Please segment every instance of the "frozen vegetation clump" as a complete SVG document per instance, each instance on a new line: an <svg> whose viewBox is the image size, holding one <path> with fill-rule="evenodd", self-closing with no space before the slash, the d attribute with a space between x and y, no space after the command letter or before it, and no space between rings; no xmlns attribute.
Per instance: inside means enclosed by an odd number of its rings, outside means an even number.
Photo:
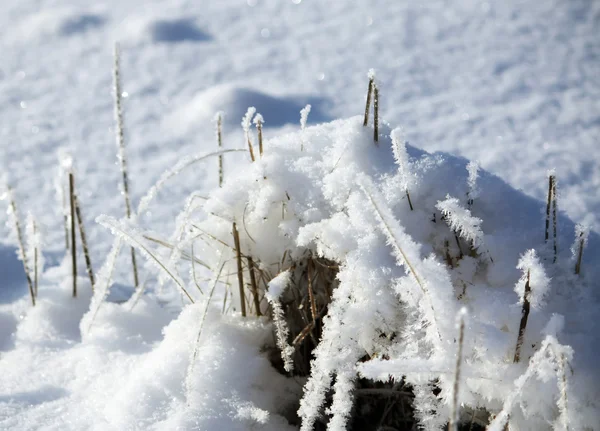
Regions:
<svg viewBox="0 0 600 431"><path fill-rule="evenodd" d="M157 271L166 271L185 303L207 301L195 272L200 271L218 285L221 312L237 314L242 309L248 323L272 326L273 337L259 348L281 374L303 387L295 408L270 412L307 431L314 429L409 429L416 424L426 430L451 428L530 429L594 429L600 421L598 354L600 331L598 324L598 267L592 263L598 253L598 237L563 217L558 221L557 242L544 237L543 203L531 199L473 163L443 153L429 154L404 143L399 131L380 125L379 142L375 145L372 127L364 127L362 116L306 128L304 110L300 132L265 140L260 157L252 151L251 108L242 122L252 162L228 174L221 188L217 188L193 211L186 210L178 220L176 249L183 258L178 266L156 265ZM137 247L148 238L139 226L102 219L127 242ZM269 423L269 413L241 400L234 416L261 426ZM188 278L178 274L191 262L199 268ZM556 260L551 242L574 246L559 248Z"/></svg>

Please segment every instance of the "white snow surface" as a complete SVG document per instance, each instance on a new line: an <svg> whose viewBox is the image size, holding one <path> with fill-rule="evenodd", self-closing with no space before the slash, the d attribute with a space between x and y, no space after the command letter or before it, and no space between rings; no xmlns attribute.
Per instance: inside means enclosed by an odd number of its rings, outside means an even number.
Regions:
<svg viewBox="0 0 600 431"><path fill-rule="evenodd" d="M32 307L8 213L0 213L0 428L13 430L240 429L296 429L285 420L298 405L303 382L284 377L273 369L263 348L274 349L273 325L264 318L242 320L236 312L221 315L222 288L211 304L199 345L195 345L206 299L178 266L195 302L192 306L168 281L163 288L154 279L159 270L138 258L143 274L149 274L148 291L133 307L130 262L126 245L116 261L113 286L92 296L82 258L79 265L79 298L70 298L70 262L65 256L63 205L56 193L59 165L67 152L71 155L95 270L100 270L115 240L110 231L94 222L101 213L119 220L125 214L114 134L111 67L114 41L120 41L126 145L133 208L165 171L190 154L205 155L217 150L213 120L216 111L224 111L224 148L247 148L240 122L250 105L264 116L265 158L250 167L248 153L225 153L225 189L217 190L217 157L209 157L165 181L130 232L138 239L142 231L158 238L188 239L187 233L172 234L189 220L210 228L213 235L230 243L230 223L212 223L209 211L222 211L237 220L243 244L266 265L279 261L286 250L296 258L307 249L341 263L340 284L326 322L328 346L316 350L318 371L310 377L299 413L308 424L334 371L342 377L335 384L332 427L343 430L352 399L344 393L357 373L382 380L401 369L418 388L441 366L452 376L455 312L464 304L469 310L461 402L500 410L507 398L515 405L512 418L529 430L567 419L573 430L598 424L598 273L600 217L600 3L590 0L429 1L425 3L396 1L222 0L205 3L191 0L106 0L89 4L72 0L9 0L0 7L0 167L13 190L25 232L28 211L37 220L43 255L37 306ZM468 161L438 153L430 157L414 147L478 160L477 197L469 211L480 220L488 261L469 254L448 274L443 264L445 223L430 224L437 204L451 194L467 209ZM370 68L377 70L380 115L406 138L411 180L395 166L388 128L383 124L379 148L355 117L316 128L309 126L362 113ZM546 285L543 303L531 312L521 364L511 364L521 310L522 272L517 269L519 257L531 249L537 249L536 272ZM542 241L548 169L553 167L559 180L559 258L556 266ZM569 414L557 400L557 352L565 352L574 373L569 379ZM400 347L376 345L377 331L400 323L408 343ZM577 233L588 231L574 222L591 227L583 254L582 277L574 277ZM353 368L358 356L385 348L391 359ZM176 218L190 193L195 192L205 211ZM410 239L405 252L419 262L409 270L392 242L395 236ZM215 269L222 255L197 243L196 257ZM149 243L166 262L189 253L189 241L172 253ZM370 190L385 210L378 217L362 190ZM263 224L263 217L282 217L282 209L301 218ZM533 395L540 401L520 410L519 398ZM90 321L90 302L95 315L89 332L80 333L80 323ZM191 353L198 348L192 375L186 375ZM521 395L510 392L526 379L532 376ZM406 184L416 211L406 208ZM441 376L441 387L449 387L452 378ZM346 344L343 335L353 332L357 338ZM531 356L540 370L526 369ZM448 406L436 405L446 421ZM433 426L443 419L421 417ZM196 264L201 280L209 271ZM545 358L540 345L556 352ZM452 235L448 250L458 255ZM431 276L415 282L414 273ZM466 296L457 289L466 280ZM300 129L302 133L269 138ZM500 375L492 386L486 378Z"/></svg>

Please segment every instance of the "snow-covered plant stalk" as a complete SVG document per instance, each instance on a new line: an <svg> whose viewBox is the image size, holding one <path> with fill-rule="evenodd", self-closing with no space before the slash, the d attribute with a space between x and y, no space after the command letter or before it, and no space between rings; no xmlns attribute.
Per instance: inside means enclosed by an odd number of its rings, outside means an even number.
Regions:
<svg viewBox="0 0 600 431"><path fill-rule="evenodd" d="M65 184L65 179L66 173L71 169L72 163L72 159L69 153L63 148L58 149L59 166L57 172L57 176L55 179L55 188L62 215L63 215L63 220L65 236L65 250L69 250L69 208L66 201Z"/></svg>
<svg viewBox="0 0 600 431"><path fill-rule="evenodd" d="M374 140L377 144L379 140L379 89L377 83L374 83L373 87L373 91L374 121Z"/></svg>
<svg viewBox="0 0 600 431"><path fill-rule="evenodd" d="M368 75L369 81L366 102L363 125L365 128L368 124L368 121L371 102L371 99L373 91L375 77L375 73L374 69L370 69Z"/></svg>
<svg viewBox="0 0 600 431"><path fill-rule="evenodd" d="M71 169L68 176L69 180L69 188L70 210L70 223L71 245L71 252L72 274L72 296L75 297L77 296L77 273L76 244L75 211L75 200L74 179L74 175Z"/></svg>
<svg viewBox="0 0 600 431"><path fill-rule="evenodd" d="M259 113L258 112L254 118L253 122L255 125L257 130L258 138L259 154L262 159L263 151L263 137L262 130L264 122L264 120L261 114Z"/></svg>
<svg viewBox="0 0 600 431"><path fill-rule="evenodd" d="M436 207L443 215L451 230L459 235L468 242L469 242L474 250L479 250L483 248L484 244L484 234L480 227L482 219L472 216L470 210L461 206L457 198L453 198L447 195L445 201L438 201ZM493 260L488 252L489 260Z"/></svg>
<svg viewBox="0 0 600 431"><path fill-rule="evenodd" d="M216 133L218 148L220 151L222 148L222 121L223 113L218 111L215 117L216 129ZM219 181L219 187L222 187L224 177L223 164L223 156L221 153L218 157Z"/></svg>
<svg viewBox="0 0 600 431"><path fill-rule="evenodd" d="M90 310L83 317L81 321L80 326L83 334L88 334L91 330L91 328L101 305L109 295L113 273L116 261L122 245L122 240L120 236L117 236L114 241L110 251L103 265L97 275L97 287L94 291L90 304Z"/></svg>
<svg viewBox="0 0 600 431"><path fill-rule="evenodd" d="M333 386L334 392L332 403L327 412L332 415L327 428L328 431L343 431L347 430L348 421L350 417L353 405L354 380L356 376L356 372L353 366L349 365L343 370L338 370L336 376L336 380Z"/></svg>
<svg viewBox="0 0 600 431"><path fill-rule="evenodd" d="M523 344L527 323L531 308L540 309L544 304L545 297L548 292L550 279L547 276L543 266L533 248L522 255L516 268L523 270L523 275L515 286L515 291L519 296L522 307L522 315L519 327L518 337L513 362L517 363L520 359L521 348Z"/></svg>
<svg viewBox="0 0 600 431"><path fill-rule="evenodd" d="M575 263L575 274L579 275L581 271L581 266L583 254L584 249L587 244L587 239L590 231L589 227L579 224L577 224L575 228L575 240L571 248L571 250Z"/></svg>
<svg viewBox="0 0 600 431"><path fill-rule="evenodd" d="M125 149L124 122L123 118L122 97L120 74L120 51L119 44L115 42L114 51L113 82L114 88L114 111L116 126L116 137L117 145L119 150L118 155L122 176L122 189L125 201L126 211L126 215L128 219L132 217L131 204L129 190L127 165ZM136 260L135 249L131 246L131 257L134 281L134 286L137 290L139 284L137 264Z"/></svg>
<svg viewBox="0 0 600 431"><path fill-rule="evenodd" d="M87 238L85 231L84 223L81 210L80 202L78 197L76 193L74 196L75 210L78 223L79 231L86 265L86 269L88 276L90 280L92 292L94 291L95 285L95 279L88 245Z"/></svg>
<svg viewBox="0 0 600 431"><path fill-rule="evenodd" d="M250 255L247 258L248 269L250 277L251 284L251 289L253 297L255 312L257 316L262 316L260 308L260 301L259 296L258 285L256 280L255 269L255 264L253 259Z"/></svg>
<svg viewBox="0 0 600 431"><path fill-rule="evenodd" d="M41 252L42 246L41 235L36 220L30 212L27 217L26 229L27 243L27 255L31 260L30 265L33 269L33 288L36 299L38 295L39 275L44 266L43 256Z"/></svg>
<svg viewBox="0 0 600 431"><path fill-rule="evenodd" d="M242 263L241 248L240 243L239 234L235 221L232 226L232 232L233 236L236 255L237 269L239 288L241 313L243 317L246 317L246 309L244 289L243 270Z"/></svg>
<svg viewBox="0 0 600 431"><path fill-rule="evenodd" d="M251 160L253 163L255 160L254 149L251 141L250 130L252 119L256 111L256 107L249 107L247 111L242 120L241 124L244 131L246 142L247 140L248 150L250 154Z"/></svg>
<svg viewBox="0 0 600 431"><path fill-rule="evenodd" d="M284 369L288 372L293 372L293 361L292 356L294 352L294 348L288 344L289 329L285 319L284 312L279 299L282 294L289 284L291 280L291 274L289 270L281 272L268 283L268 289L265 293L265 297L271 306L273 320L275 327L277 345L281 352L282 359L284 363Z"/></svg>
<svg viewBox="0 0 600 431"><path fill-rule="evenodd" d="M410 196L409 187L411 180L410 163L405 140L403 139L401 130L397 128L393 130L391 134L392 142L392 148L396 164L398 165L401 181L401 186L406 189L406 194L410 209L414 210Z"/></svg>
<svg viewBox="0 0 600 431"><path fill-rule="evenodd" d="M18 214L14 195L11 187L7 185L6 188L9 204L8 212L9 218L12 218L12 223L17 239L19 248L18 249L18 257L22 262L30 293L32 304L34 307L36 303L34 288L30 270L28 263L25 245Z"/></svg>
<svg viewBox="0 0 600 431"><path fill-rule="evenodd" d="M467 209L471 210L475 200L480 196L480 192L479 188L477 184L477 180L479 176L479 170L480 168L478 162L474 161L470 161L467 165L468 177L467 207Z"/></svg>
<svg viewBox="0 0 600 431"><path fill-rule="evenodd" d="M301 151L304 151L304 131L306 127L308 116L311 110L311 106L312 105L308 104L300 111L300 123L301 131L302 133L300 137L301 141Z"/></svg>
<svg viewBox="0 0 600 431"><path fill-rule="evenodd" d="M554 371L558 386L559 392L558 407L560 415L557 421L561 423L563 430L568 430L569 420L567 406L568 408L566 369L568 361L572 358L573 350L568 346L561 345L554 336L548 334L542 342L539 350L530 359L527 370L519 377L515 380L513 390L505 397L502 409L495 417L486 429L486 431L502 431L506 430L511 413L518 399L523 392L530 380L537 375L540 379L545 380L551 377L547 373L549 369Z"/></svg>
<svg viewBox="0 0 600 431"><path fill-rule="evenodd" d="M457 325L459 333L458 340L458 348L455 367L454 378L451 396L451 409L448 427L448 431L458 431L459 411L459 390L461 375L461 370L463 354L465 323L467 315L467 310L463 307L459 312L457 318Z"/></svg>
<svg viewBox="0 0 600 431"><path fill-rule="evenodd" d="M557 183L555 173L551 170L548 177L548 193L546 211L545 236L545 242L548 243L550 236L550 220L552 217L553 243L553 254L554 252L553 262L555 263L557 259Z"/></svg>

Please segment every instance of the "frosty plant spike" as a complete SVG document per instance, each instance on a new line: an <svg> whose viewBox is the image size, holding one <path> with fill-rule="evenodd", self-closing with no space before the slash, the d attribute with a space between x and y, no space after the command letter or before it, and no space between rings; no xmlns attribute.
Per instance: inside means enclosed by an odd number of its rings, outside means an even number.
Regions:
<svg viewBox="0 0 600 431"><path fill-rule="evenodd" d="M575 274L579 275L581 271L581 267L583 254L583 251L587 243L587 238L589 234L589 228L583 225L579 224L575 226L575 241L571 249L572 252L575 259Z"/></svg>
<svg viewBox="0 0 600 431"><path fill-rule="evenodd" d="M373 69L371 69L368 74L369 81L365 108L363 126L365 127L368 125L369 113L371 103L371 99L373 91L375 74Z"/></svg>
<svg viewBox="0 0 600 431"><path fill-rule="evenodd" d="M119 44L115 42L114 49L114 59L113 76L115 107L116 135L117 144L119 149L118 156L122 173L123 191L126 207L126 212L127 218L131 218L131 206L129 192L127 166L125 153L124 130L124 126L122 104L122 96L120 76L120 51ZM135 289L137 289L139 284L138 274L135 251L131 246L131 256Z"/></svg>
<svg viewBox="0 0 600 431"><path fill-rule="evenodd" d="M87 273L90 280L92 293L94 291L95 285L95 281L87 239L84 226L83 218L81 212L80 203L76 193L74 195L75 206L75 210L82 244L86 266Z"/></svg>
<svg viewBox="0 0 600 431"><path fill-rule="evenodd" d="M241 124L244 131L246 142L247 140L248 149L252 162L254 162L255 158L253 146L251 141L250 130L252 119L256 112L256 108L250 106L247 111L242 120Z"/></svg>
<svg viewBox="0 0 600 431"><path fill-rule="evenodd" d="M216 129L217 141L219 152L222 148L222 120L223 114L222 112L218 112L215 117L216 123ZM221 153L218 157L219 181L219 187L222 187L224 175L223 170L223 156Z"/></svg>
<svg viewBox="0 0 600 431"><path fill-rule="evenodd" d="M70 225L71 243L72 277L72 296L75 297L77 296L77 273L76 250L76 244L75 215L75 203L74 180L74 176L72 170L69 173L69 185L70 207Z"/></svg>
<svg viewBox="0 0 600 431"><path fill-rule="evenodd" d="M553 241L553 262L555 263L557 259L557 202L556 179L555 173L551 172L548 178L548 193L546 211L545 236L545 242L548 243L550 236L550 222L552 217Z"/></svg>
<svg viewBox="0 0 600 431"><path fill-rule="evenodd" d="M232 226L232 230L236 252L237 268L238 280L239 284L240 302L242 316L246 318L246 311L244 289L242 261L239 235L235 221Z"/></svg>
<svg viewBox="0 0 600 431"><path fill-rule="evenodd" d="M256 127L258 136L259 154L262 159L263 151L263 138L262 129L264 121L264 120L261 114L257 113L253 121Z"/></svg>
<svg viewBox="0 0 600 431"><path fill-rule="evenodd" d="M25 246L20 224L13 192L11 187L7 185L7 193L9 201L9 212L13 219L13 224L17 238L19 247L19 257L22 261L24 270L28 285L33 306L35 306L36 302L34 289L30 271L27 259Z"/></svg>
<svg viewBox="0 0 600 431"><path fill-rule="evenodd" d="M458 348L455 367L454 379L451 397L451 411L448 426L448 431L458 431L459 409L459 390L463 352L465 324L465 320L467 315L467 310L463 307L459 312L457 318L457 326L459 331L458 344Z"/></svg>

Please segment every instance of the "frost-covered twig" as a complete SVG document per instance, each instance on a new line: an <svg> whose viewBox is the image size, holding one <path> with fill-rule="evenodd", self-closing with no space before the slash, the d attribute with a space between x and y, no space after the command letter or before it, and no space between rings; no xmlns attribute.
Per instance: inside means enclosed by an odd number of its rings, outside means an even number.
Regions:
<svg viewBox="0 0 600 431"><path fill-rule="evenodd" d="M375 76L375 72L374 69L370 69L368 75L369 81L366 102L363 125L365 128L368 124L368 122L371 100L373 89Z"/></svg>
<svg viewBox="0 0 600 431"><path fill-rule="evenodd" d="M248 147L248 150L250 154L251 160L253 162L255 161L255 157L250 135L250 127L252 120L252 118L256 112L256 107L249 107L245 115L242 120L242 128L243 128Z"/></svg>
<svg viewBox="0 0 600 431"><path fill-rule="evenodd" d="M338 370L335 378L336 380L333 386L334 392L332 403L327 412L332 415L329 421L327 428L328 431L346 431L353 405L354 380L356 376L356 371L351 363L343 370Z"/></svg>
<svg viewBox="0 0 600 431"><path fill-rule="evenodd" d="M95 281L93 269L91 261L91 257L88 246L87 237L85 231L84 223L81 211L80 202L76 193L74 197L75 203L75 210L77 218L82 245L86 266L87 273L90 280L92 292L94 291L95 285Z"/></svg>
<svg viewBox="0 0 600 431"><path fill-rule="evenodd" d="M312 105L308 104L300 111L300 122L301 130L305 130L306 128L307 120L311 110L311 106Z"/></svg>
<svg viewBox="0 0 600 431"><path fill-rule="evenodd" d="M36 220L30 212L27 217L26 227L27 245L27 254L30 259L32 259L31 266L33 269L33 285L34 295L37 299L38 295L39 275L44 265L41 250L41 235Z"/></svg>
<svg viewBox="0 0 600 431"><path fill-rule="evenodd" d="M409 188L411 181L410 163L405 141L403 139L401 130L397 128L393 130L391 134L392 142L392 148L395 160L399 170L401 185L406 191L407 198L411 211L414 210L410 195Z"/></svg>
<svg viewBox="0 0 600 431"><path fill-rule="evenodd" d="M223 145L222 144L222 123L223 113L218 111L215 116L216 130L217 141L219 150L221 150ZM223 164L223 156L221 153L218 157L219 181L219 187L222 187L224 177Z"/></svg>
<svg viewBox="0 0 600 431"><path fill-rule="evenodd" d="M531 307L538 309L542 306L548 290L549 280L542 265L537 256L535 250L529 250L520 258L517 268L523 270L523 275L515 286L515 290L519 296L522 307L522 315L519 327L519 332L513 362L516 363L520 361L520 351L523 344L526 328Z"/></svg>
<svg viewBox="0 0 600 431"><path fill-rule="evenodd" d="M293 372L293 363L292 356L294 352L294 348L288 344L289 329L286 322L284 313L279 298L290 282L291 278L291 274L289 270L285 270L279 274L268 283L268 290L264 293L267 300L271 306L274 325L275 325L277 345L281 352L282 359L284 363L284 369L288 372Z"/></svg>
<svg viewBox="0 0 600 431"><path fill-rule="evenodd" d="M150 261L154 261L159 269L165 272L176 284L192 303L196 302L195 301L186 289L184 283L178 275L176 271L169 267L168 263L161 261L143 242L144 237L132 231L114 218L104 215L99 215L96 220L98 223L112 231L114 235L118 236L132 247L138 248Z"/></svg>
<svg viewBox="0 0 600 431"><path fill-rule="evenodd" d="M436 207L445 217L447 223L452 231L457 233L472 245L473 249L480 249L484 244L484 235L480 226L483 221L479 218L472 216L469 210L461 206L457 198L453 198L447 195L445 200L437 203Z"/></svg>
<svg viewBox="0 0 600 431"><path fill-rule="evenodd" d="M465 322L467 314L467 310L463 307L459 312L457 319L457 326L459 331L458 342L458 349L457 353L453 385L451 396L451 411L449 420L448 431L458 431L459 411L459 388L461 376L461 371L463 352L464 340Z"/></svg>
<svg viewBox="0 0 600 431"><path fill-rule="evenodd" d="M263 139L262 128L264 123L264 119L260 113L257 113L253 121L256 127L258 136L259 154L262 159L263 151Z"/></svg>
<svg viewBox="0 0 600 431"><path fill-rule="evenodd" d="M475 161L471 161L467 164L468 178L467 206L469 210L473 206L475 199L479 198L480 192L479 188L477 184L477 180L479 176L479 163Z"/></svg>
<svg viewBox="0 0 600 431"><path fill-rule="evenodd" d="M82 318L80 326L84 334L88 334L90 331L101 305L105 300L109 293L111 284L112 276L117 258L122 246L122 240L119 235L114 241L111 249L107 257L105 262L97 274L97 287L94 291L90 305L90 309L86 315Z"/></svg>
<svg viewBox="0 0 600 431"><path fill-rule="evenodd" d="M118 157L122 174L122 185L126 208L126 214L127 218L131 218L132 214L129 191L128 176L125 148L124 123L123 117L121 84L120 75L120 48L118 43L115 43L114 50L114 56L113 79L115 104L114 108L116 125L116 135L117 145L119 150ZM131 257L135 289L138 289L139 282L137 265L135 251L131 246Z"/></svg>
<svg viewBox="0 0 600 431"><path fill-rule="evenodd" d="M236 256L239 288L241 313L243 317L246 317L246 308L244 291L243 270L242 266L241 249L239 235L235 221L232 226L232 232L234 240Z"/></svg>
<svg viewBox="0 0 600 431"><path fill-rule="evenodd" d="M377 83L374 83L373 88L373 96L374 102L373 100L374 112L374 140L377 145L379 138L379 89Z"/></svg>
<svg viewBox="0 0 600 431"><path fill-rule="evenodd" d="M548 177L548 193L546 211L546 217L545 240L546 244L549 240L550 234L550 219L552 216L553 238L553 254L554 252L553 262L555 263L557 259L557 183L554 171L550 171Z"/></svg>
<svg viewBox="0 0 600 431"><path fill-rule="evenodd" d="M36 304L35 293L30 270L28 263L25 245L22 232L14 196L11 186L6 186L6 192L8 196L9 204L9 208L8 213L10 218L12 218L13 225L18 241L18 257L22 262L30 293L32 304L34 307Z"/></svg>
<svg viewBox="0 0 600 431"><path fill-rule="evenodd" d="M573 244L571 250L575 263L575 274L579 275L581 271L581 266L583 254L584 249L587 244L587 239L590 231L589 227L585 226L581 224L577 224L575 228L575 239Z"/></svg>
<svg viewBox="0 0 600 431"><path fill-rule="evenodd" d="M74 175L72 169L69 173L69 185L70 207L70 222L71 244L72 278L72 296L75 297L77 296L77 261L76 257L77 251L76 243L75 216L75 200L74 179Z"/></svg>

